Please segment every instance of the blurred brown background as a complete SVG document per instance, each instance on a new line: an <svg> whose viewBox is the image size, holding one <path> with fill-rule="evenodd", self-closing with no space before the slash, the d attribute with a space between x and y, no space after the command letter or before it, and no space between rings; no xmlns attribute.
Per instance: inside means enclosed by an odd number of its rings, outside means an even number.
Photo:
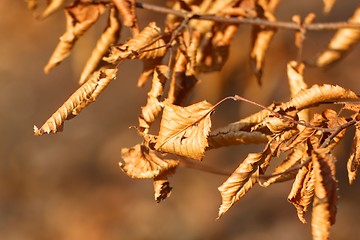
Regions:
<svg viewBox="0 0 360 240"><path fill-rule="evenodd" d="M145 103L148 85L143 89L136 88L136 78L142 67L139 62L124 63L120 68L118 77L99 98L76 118L66 122L63 133L35 138L32 131L33 125L41 126L44 122L78 87L77 82L81 69L104 26L104 19L82 38L76 46L73 55L47 76L42 70L65 27L63 13L59 12L44 21L36 21L27 9L24 1L2 0L0 4L0 149L0 239L14 240L31 239L85 239L89 240L108 239L262 239L311 239L310 217L305 225L298 220L293 206L286 201L292 182L275 185L265 189L257 186L235 205L219 221L215 220L221 200L217 188L227 177L181 168L170 180L174 189L171 197L161 204L154 203L152 181L130 179L121 172L118 166L121 148L134 146L140 139L129 126L136 125L140 107ZM213 103L227 96L237 94L266 105L275 100L279 101L289 99L286 75L286 62L295 59L297 52L293 44L293 32L281 30L276 35L267 57L262 88L258 86L250 71L247 56L249 49L249 26L243 26L234 42L229 61L223 72L204 76L189 102L199 101L205 99ZM332 239L359 239L360 213L360 181L358 180L350 187L347 181L346 164L353 134L350 130L347 138L337 149L337 173L340 189L337 222L331 229ZM360 94L359 74L360 76L359 59L360 50L358 46L344 61L325 71L317 69L306 69L305 76L308 84L323 83L339 84ZM316 21L335 21L346 20L357 6L358 1L337 1L333 11L327 16L322 16L322 1L283 1L277 11L278 20L289 21L294 13L304 15L311 11L318 15ZM260 146L240 146L208 152L203 162L229 171L234 170L248 152L258 150ZM221 106L214 115L214 127L220 126L259 110L250 104L230 102ZM306 40L304 57L311 57L324 47L332 32L309 33ZM140 10L142 28L148 20L163 21L163 15ZM128 30L124 30L122 41L126 39Z"/></svg>

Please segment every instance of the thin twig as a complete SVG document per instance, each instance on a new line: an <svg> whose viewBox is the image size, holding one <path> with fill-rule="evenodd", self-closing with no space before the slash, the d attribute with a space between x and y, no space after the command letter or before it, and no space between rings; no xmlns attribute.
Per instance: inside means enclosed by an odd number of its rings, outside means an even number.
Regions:
<svg viewBox="0 0 360 240"><path fill-rule="evenodd" d="M357 23L341 22L312 23L301 26L293 22L271 21L265 19L255 18L243 18L227 17L211 15L203 14L205 15L190 13L192 12L178 11L173 9L146 3L136 2L135 6L138 8L144 9L157 12L167 14L171 14L182 18L205 20L225 23L234 24L243 24L256 25L264 27L270 27L274 28L300 31L302 27L309 31L334 30L342 28L360 28L360 24Z"/></svg>

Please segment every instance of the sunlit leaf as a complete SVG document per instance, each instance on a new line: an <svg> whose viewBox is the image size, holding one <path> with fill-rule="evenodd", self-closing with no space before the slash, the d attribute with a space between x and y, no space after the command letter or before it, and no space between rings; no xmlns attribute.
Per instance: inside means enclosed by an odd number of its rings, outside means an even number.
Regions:
<svg viewBox="0 0 360 240"><path fill-rule="evenodd" d="M207 137L210 131L211 123L210 115L214 110L213 105L205 101L200 102L186 107L182 107L171 104L167 100L163 102L164 108L160 128L159 134L155 148L159 151L175 154L199 160L203 159L205 149L208 145Z"/></svg>

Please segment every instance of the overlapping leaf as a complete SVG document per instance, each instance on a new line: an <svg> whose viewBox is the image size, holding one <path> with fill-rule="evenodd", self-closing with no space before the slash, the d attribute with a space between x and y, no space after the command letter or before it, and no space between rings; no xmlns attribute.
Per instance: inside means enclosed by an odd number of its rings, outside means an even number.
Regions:
<svg viewBox="0 0 360 240"><path fill-rule="evenodd" d="M353 139L352 151L347 163L347 167L349 183L352 184L356 178L358 170L360 163L360 128L359 124L357 124L355 130L355 135Z"/></svg>
<svg viewBox="0 0 360 240"><path fill-rule="evenodd" d="M60 37L60 41L54 51L47 64L44 68L45 73L47 73L53 68L62 62L65 58L69 56L72 49L78 38L82 36L98 19L101 14L107 9L104 3L85 3L77 2L65 9L66 23L66 30L64 34Z"/></svg>
<svg viewBox="0 0 360 240"><path fill-rule="evenodd" d="M164 107L159 134L155 148L156 150L169 153L173 153L178 155L200 160L203 158L205 150L208 145L207 137L210 131L211 123L210 115L214 110L213 105L205 101L200 102L186 107L182 107L174 105L165 100L163 103Z"/></svg>
<svg viewBox="0 0 360 240"><path fill-rule="evenodd" d="M162 174L166 173L171 170L173 170L178 166L179 162L178 160L166 159L162 159L158 157L154 151L141 144L137 144L137 145L131 148L123 148L121 152L122 158L124 162L119 163L121 170L125 172L129 176L133 178L155 178Z"/></svg>
<svg viewBox="0 0 360 240"><path fill-rule="evenodd" d="M116 43L119 37L121 26L120 19L119 21L117 11L111 7L109 16L108 25L98 40L96 45L86 63L79 80L79 84L83 84L87 79L90 74L95 70L105 54L108 50L111 45Z"/></svg>

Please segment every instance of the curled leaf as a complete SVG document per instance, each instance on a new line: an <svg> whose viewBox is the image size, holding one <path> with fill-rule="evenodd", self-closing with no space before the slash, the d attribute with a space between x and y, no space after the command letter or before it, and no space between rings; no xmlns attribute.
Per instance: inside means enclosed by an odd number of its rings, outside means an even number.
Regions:
<svg viewBox="0 0 360 240"><path fill-rule="evenodd" d="M272 39L276 32L276 28L265 28L257 25L252 27L252 39L251 43L252 49L250 53L250 62L254 73L260 85L261 83L262 74L265 57L266 52L270 45ZM275 17L268 11L266 15L262 14L258 17L266 19L270 21L276 21ZM263 9L259 12L263 12L267 9Z"/></svg>
<svg viewBox="0 0 360 240"><path fill-rule="evenodd" d="M61 6L67 1L65 0L50 0L46 8L39 17L41 19L47 18L49 16L61 8Z"/></svg>
<svg viewBox="0 0 360 240"><path fill-rule="evenodd" d="M348 89L345 89L337 85L333 85L325 84L321 86L315 84L310 88L301 90L289 101L280 105L280 108L286 111L291 108L296 108L294 109L300 110L321 104L321 103L334 102L341 100L358 99L358 97L355 93Z"/></svg>
<svg viewBox="0 0 360 240"><path fill-rule="evenodd" d="M222 199L222 203L219 210L219 218L236 202L248 192L257 181L257 177L262 174L263 170L260 165L267 161L271 158L271 153L270 155L267 146L264 151L260 153L250 153L243 161L238 167L231 175L218 189L220 191Z"/></svg>
<svg viewBox="0 0 360 240"><path fill-rule="evenodd" d="M211 123L210 115L214 111L214 107L209 103L205 101L200 102L186 107L182 107L174 105L165 100L163 103L164 107L159 134L155 148L156 150L169 153L173 153L178 155L200 160L203 158L206 147L208 147L208 143L207 138L210 131Z"/></svg>
<svg viewBox="0 0 360 240"><path fill-rule="evenodd" d="M142 30L139 34L132 38L124 44L118 46L114 46L111 48L109 56L104 58L104 60L110 63L114 63L120 60L125 59L154 59L165 56L166 50L166 46L165 42L161 37L161 30L156 26L155 22L150 22L148 26Z"/></svg>
<svg viewBox="0 0 360 240"><path fill-rule="evenodd" d="M314 195L314 174L313 170L312 163L307 164L309 165L304 166L299 170L297 174L290 193L289 192L288 201L294 205L297 211L297 215L301 222L306 223L305 215L312 200Z"/></svg>
<svg viewBox="0 0 360 240"><path fill-rule="evenodd" d="M294 147L292 152L277 166L272 174L270 175L274 176L269 178L266 181L259 183L261 186L266 187L274 183L277 183L287 181L291 179L295 178L296 175L298 171L295 169L296 170L291 170L291 168L296 167L306 155L305 152L306 149L305 144L300 144L295 147Z"/></svg>
<svg viewBox="0 0 360 240"><path fill-rule="evenodd" d="M162 159L158 157L154 151L150 149L143 145L138 144L131 148L123 148L121 151L122 158L124 162L120 162L119 165L122 171L132 178L155 178L162 174L174 169L178 166L179 162L178 160L166 159Z"/></svg>
<svg viewBox="0 0 360 240"><path fill-rule="evenodd" d="M152 85L151 89L148 93L148 97L147 101L146 106L141 108L141 113L139 117L139 131L143 133L147 134L149 129L151 125L155 120L155 119L161 111L162 109L160 102L159 103L160 98L163 94L164 86L166 82L169 77L169 67L165 65L161 65L156 67L152 81Z"/></svg>
<svg viewBox="0 0 360 240"><path fill-rule="evenodd" d="M198 81L196 77L192 74L188 75L187 68L188 60L187 62L187 58L179 49L176 56L174 68L172 72L172 76L170 86L168 93L168 98L167 96L168 101L174 104L179 105L185 100L190 91L191 91Z"/></svg>
<svg viewBox="0 0 360 240"><path fill-rule="evenodd" d="M331 40L326 50L320 54L320 55L316 60L315 65L319 67L323 67L334 63L340 60L353 49L354 46L359 42L360 38L360 28L343 28L339 29ZM360 6L355 11L353 15L348 21L350 23L360 23Z"/></svg>
<svg viewBox="0 0 360 240"><path fill-rule="evenodd" d="M54 51L47 64L44 68L44 72L47 73L53 68L62 62L65 58L69 56L72 49L77 40L97 21L99 17L106 9L105 4L101 3L96 3L92 4L79 2L65 9L66 23L66 30L64 34L60 37L60 41Z"/></svg>
<svg viewBox="0 0 360 240"><path fill-rule="evenodd" d="M136 16L135 7L135 0L112 0L112 1L122 16L124 25L131 28L133 36L139 34L139 30L138 21Z"/></svg>
<svg viewBox="0 0 360 240"><path fill-rule="evenodd" d="M337 195L337 181L335 177L335 159L331 154L327 153L318 152L314 151L312 155L313 167L314 167L315 187L315 194L313 203L312 218L312 231L313 239L317 240L324 239L329 239L330 231L330 226L335 223Z"/></svg>
<svg viewBox="0 0 360 240"><path fill-rule="evenodd" d="M116 78L117 68L102 68L92 74L88 81L72 94L66 102L48 119L40 129L34 126L34 135L39 136L44 134L55 133L61 131L64 123L64 121L76 116L83 109L92 102L96 100L97 96L104 90L111 81Z"/></svg>
<svg viewBox="0 0 360 240"><path fill-rule="evenodd" d="M95 70L105 54L108 50L110 46L118 41L121 25L121 24L118 18L116 8L110 8L110 12L109 16L108 25L98 40L95 47L92 52L91 55L87 61L83 70L80 77L79 84L83 84L87 79L90 74Z"/></svg>
<svg viewBox="0 0 360 240"><path fill-rule="evenodd" d="M356 178L358 170L358 168L360 164L360 128L359 124L356 124L355 129L355 136L354 136L352 148L350 157L349 158L347 163L347 167L349 183L352 184Z"/></svg>

